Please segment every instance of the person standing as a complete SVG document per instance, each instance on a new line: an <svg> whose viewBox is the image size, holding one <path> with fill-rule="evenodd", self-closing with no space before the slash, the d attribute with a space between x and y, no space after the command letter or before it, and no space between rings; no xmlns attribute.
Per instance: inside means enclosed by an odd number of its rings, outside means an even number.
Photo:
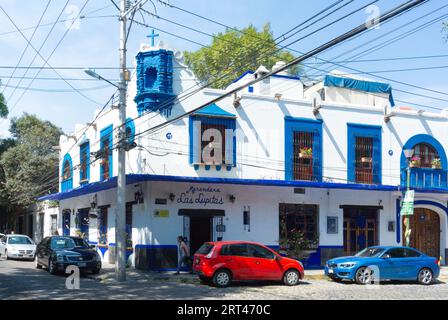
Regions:
<svg viewBox="0 0 448 320"><path fill-rule="evenodd" d="M190 260L190 251L187 245L184 240L183 236L179 236L177 237L178 245L178 249L179 255L177 271L175 274L180 274L180 270L182 266L183 265L187 265L189 269L190 267L191 269Z"/></svg>

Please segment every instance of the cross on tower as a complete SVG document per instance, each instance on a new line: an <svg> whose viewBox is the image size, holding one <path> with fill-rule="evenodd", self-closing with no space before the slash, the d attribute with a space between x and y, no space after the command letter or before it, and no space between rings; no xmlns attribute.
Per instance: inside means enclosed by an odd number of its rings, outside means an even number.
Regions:
<svg viewBox="0 0 448 320"><path fill-rule="evenodd" d="M159 34L155 34L155 30L153 29L152 28L152 33L149 35L145 37L150 38L151 38L151 46L154 47L155 45L155 38L160 36Z"/></svg>

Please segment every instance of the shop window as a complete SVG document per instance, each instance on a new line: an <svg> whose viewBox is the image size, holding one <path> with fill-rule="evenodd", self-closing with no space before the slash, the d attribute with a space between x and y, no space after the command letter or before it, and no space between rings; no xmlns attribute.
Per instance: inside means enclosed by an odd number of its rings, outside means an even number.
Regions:
<svg viewBox="0 0 448 320"><path fill-rule="evenodd" d="M289 247L298 246L302 249L316 249L318 246L318 205L296 204L285 204L283 203L279 205L280 239L280 247Z"/></svg>

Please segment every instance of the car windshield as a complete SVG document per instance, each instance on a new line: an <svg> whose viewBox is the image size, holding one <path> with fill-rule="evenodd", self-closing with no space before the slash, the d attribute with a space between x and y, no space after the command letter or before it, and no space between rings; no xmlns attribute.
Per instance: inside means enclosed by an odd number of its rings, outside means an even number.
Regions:
<svg viewBox="0 0 448 320"><path fill-rule="evenodd" d="M27 245L29 244L33 244L32 240L30 238L23 236L10 236L8 240L8 244L23 244Z"/></svg>
<svg viewBox="0 0 448 320"><path fill-rule="evenodd" d="M88 245L83 239L77 238L62 237L60 238L54 238L53 237L51 246L55 249L72 249L78 247L88 247Z"/></svg>
<svg viewBox="0 0 448 320"><path fill-rule="evenodd" d="M385 249L383 248L367 248L357 253L355 256L360 257L377 257L382 253L383 253Z"/></svg>

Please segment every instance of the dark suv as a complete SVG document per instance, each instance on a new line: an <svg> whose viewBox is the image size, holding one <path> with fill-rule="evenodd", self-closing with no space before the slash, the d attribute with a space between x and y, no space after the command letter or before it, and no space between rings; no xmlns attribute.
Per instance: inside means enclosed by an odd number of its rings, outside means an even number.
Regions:
<svg viewBox="0 0 448 320"><path fill-rule="evenodd" d="M54 274L58 272L65 272L66 268L70 265L78 266L81 271L90 271L95 274L99 273L101 269L101 259L94 247L89 245L84 239L78 237L64 236L51 236L43 239L38 245L36 249L35 267L39 269L45 266L50 273Z"/></svg>

